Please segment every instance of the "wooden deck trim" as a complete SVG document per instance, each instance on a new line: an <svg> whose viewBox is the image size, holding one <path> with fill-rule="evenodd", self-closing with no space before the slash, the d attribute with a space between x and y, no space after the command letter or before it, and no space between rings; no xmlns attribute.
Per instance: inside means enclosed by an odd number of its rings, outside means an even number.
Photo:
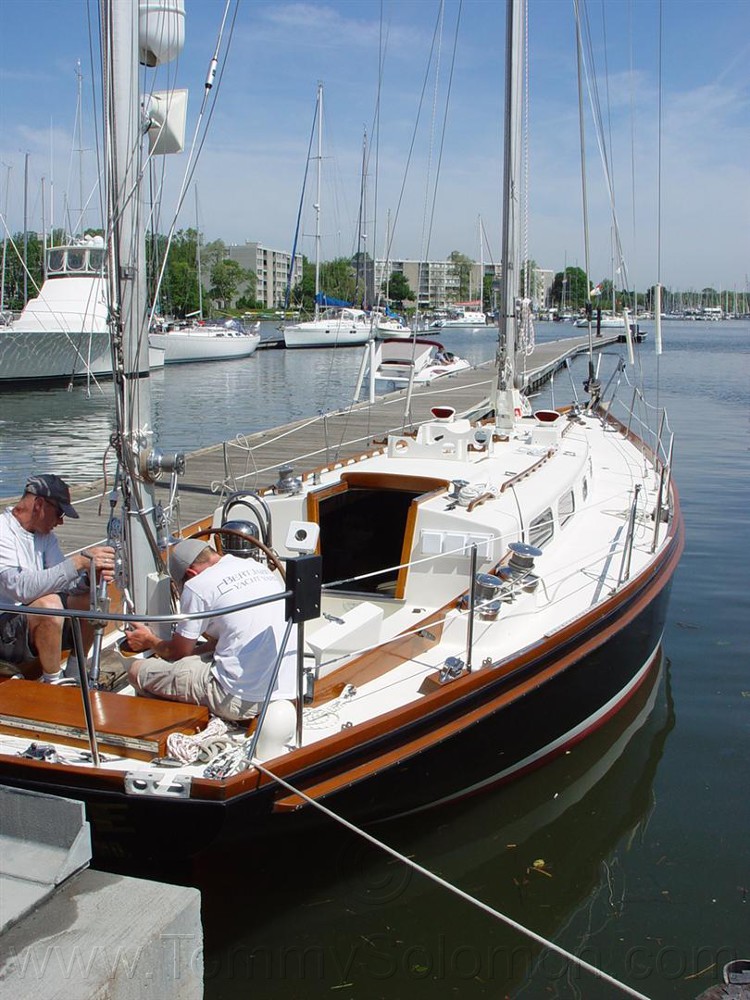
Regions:
<svg viewBox="0 0 750 1000"><path fill-rule="evenodd" d="M449 487L451 481L440 477L423 477L412 475L404 475L396 476L390 473L386 474L362 472L343 472L340 478L352 488L357 488L377 490L390 490L432 495L436 492Z"/></svg>
<svg viewBox="0 0 750 1000"><path fill-rule="evenodd" d="M105 691L90 691L90 698L98 744L102 750L146 760L165 754L167 736L172 732L181 732L192 735L204 728L209 718L208 709L199 705L141 697L134 698ZM0 685L0 732L36 740L61 742L66 745L85 748L89 746L80 688L71 686L53 686L30 681L12 680Z"/></svg>

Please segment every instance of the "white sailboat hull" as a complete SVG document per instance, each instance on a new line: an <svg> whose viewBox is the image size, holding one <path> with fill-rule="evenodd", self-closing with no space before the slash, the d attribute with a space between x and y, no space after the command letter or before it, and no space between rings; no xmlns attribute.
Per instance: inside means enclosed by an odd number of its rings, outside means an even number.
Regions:
<svg viewBox="0 0 750 1000"><path fill-rule="evenodd" d="M228 335L226 329L217 328L202 328L158 334L153 333L149 335L149 343L151 347L165 351L165 364L186 363L190 362L246 358L254 354L260 341L260 335L256 333L238 334Z"/></svg>
<svg viewBox="0 0 750 1000"><path fill-rule="evenodd" d="M313 320L289 326L284 329L284 339L286 348L342 347L363 345L369 340L371 332L371 322L343 317Z"/></svg>
<svg viewBox="0 0 750 1000"><path fill-rule="evenodd" d="M486 326L486 315L482 312L467 312L461 315L441 320L437 324L440 329L459 328L474 328Z"/></svg>

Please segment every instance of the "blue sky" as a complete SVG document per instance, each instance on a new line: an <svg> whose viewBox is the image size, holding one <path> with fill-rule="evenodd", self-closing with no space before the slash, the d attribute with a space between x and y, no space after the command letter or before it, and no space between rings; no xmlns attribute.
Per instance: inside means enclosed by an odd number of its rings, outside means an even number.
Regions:
<svg viewBox="0 0 750 1000"><path fill-rule="evenodd" d="M318 83L323 82L325 111L322 211L323 256L349 255L355 248L364 127L371 139L367 211L367 251L382 257L388 223L393 231L392 256L443 258L455 249L479 259L479 217L486 233L484 260L499 260L504 5L494 0L444 0L442 31L438 31L439 0L339 0L298 2L241 0L206 142L196 172L200 226L207 238L239 243L254 239L274 248L291 248ZM659 278L673 288L747 289L750 269L750 4L739 0L597 0L586 5L607 141L610 145L616 207L630 280L643 287ZM7 183L10 229L22 227L24 156L30 153L29 226L41 229L40 179L54 177L55 223L62 225L64 204L79 205L78 155L73 156L77 59L84 74L84 147L94 146L87 9L97 12L93 0L0 0L0 209L4 214ZM584 262L572 0L530 0L529 255L551 270ZM224 10L220 0L186 0L186 45L181 59L161 76L190 89L189 134L200 103L203 81ZM611 219L593 129L587 115L591 272L595 281L611 275ZM163 215L171 215L186 156L175 156L167 162ZM663 25L662 63L661 208L658 213L659 16ZM304 215L302 251L312 255L312 211ZM85 199L93 187L94 155L85 154ZM196 225L192 188L179 225ZM433 37L440 52L438 73L426 69ZM99 224L95 197L86 224ZM424 104L418 127L416 110L426 80ZM380 128L372 129L379 95Z"/></svg>

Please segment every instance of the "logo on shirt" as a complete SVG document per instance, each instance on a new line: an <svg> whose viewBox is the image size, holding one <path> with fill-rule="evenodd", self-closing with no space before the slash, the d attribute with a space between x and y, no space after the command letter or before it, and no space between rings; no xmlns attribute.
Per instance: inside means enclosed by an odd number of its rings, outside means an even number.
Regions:
<svg viewBox="0 0 750 1000"><path fill-rule="evenodd" d="M269 582L268 575L261 567L256 565L255 567L248 567L237 572L223 577L217 585L217 591L222 596L234 592L239 591L250 585L263 583L267 584Z"/></svg>

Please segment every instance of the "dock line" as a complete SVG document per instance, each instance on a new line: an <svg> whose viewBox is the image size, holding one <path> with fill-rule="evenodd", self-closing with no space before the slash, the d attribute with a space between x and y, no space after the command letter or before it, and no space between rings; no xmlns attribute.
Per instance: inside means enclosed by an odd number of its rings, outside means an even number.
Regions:
<svg viewBox="0 0 750 1000"><path fill-rule="evenodd" d="M571 953L461 889L409 858L403 855L387 844L348 821L271 771L261 762L253 758L251 764L257 769L289 792L299 797L341 825L441 887L469 903L544 947L553 951L568 961L618 989L627 995L638 1000L650 1000L650 998L575 955Z"/></svg>

